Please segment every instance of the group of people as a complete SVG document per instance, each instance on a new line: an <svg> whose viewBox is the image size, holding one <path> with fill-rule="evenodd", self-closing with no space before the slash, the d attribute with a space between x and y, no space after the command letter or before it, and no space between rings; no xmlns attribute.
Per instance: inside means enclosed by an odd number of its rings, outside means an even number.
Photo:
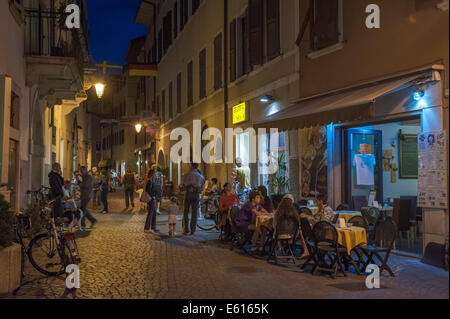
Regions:
<svg viewBox="0 0 450 319"><path fill-rule="evenodd" d="M49 199L54 201L52 210L55 217L62 217L66 216L66 211L78 208L77 201L79 201L79 208L82 212L81 223L81 230L86 230L86 218L90 221L92 229L97 222L97 221L87 208L93 197L94 183L93 177L85 166L81 167L79 172L74 173L74 182L73 181L65 180L62 176L61 165L58 163L53 163L51 172L48 175L50 188ZM107 187L107 180L106 176L102 176L102 191L101 197L102 201L106 207L105 211L107 212L107 188L106 189L106 193L103 191L105 182ZM75 181L79 189L79 199L75 195L75 191L72 186Z"/></svg>

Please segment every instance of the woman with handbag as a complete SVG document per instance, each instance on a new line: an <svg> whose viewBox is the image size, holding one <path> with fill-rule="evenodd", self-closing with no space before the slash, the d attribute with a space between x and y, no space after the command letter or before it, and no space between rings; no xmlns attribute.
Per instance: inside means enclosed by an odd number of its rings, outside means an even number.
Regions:
<svg viewBox="0 0 450 319"><path fill-rule="evenodd" d="M141 197L141 201L147 203L147 207L148 213L146 220L144 231L146 233L152 233L156 231L156 200L154 196L152 196L152 176L154 172L155 171L150 171L148 174L148 178L143 192Z"/></svg>

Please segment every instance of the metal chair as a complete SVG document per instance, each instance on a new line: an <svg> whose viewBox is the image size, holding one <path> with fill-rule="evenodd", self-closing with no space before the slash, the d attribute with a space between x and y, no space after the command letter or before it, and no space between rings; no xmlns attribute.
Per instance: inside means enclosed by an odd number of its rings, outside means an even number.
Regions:
<svg viewBox="0 0 450 319"><path fill-rule="evenodd" d="M387 270L391 276L395 276L392 270L387 263L396 238L397 231L397 227L395 223L392 219L388 218L388 219L384 221L377 225L376 229L375 244L373 245L360 245L359 248L364 254L368 258L362 269L365 271L368 265L375 263L375 258L379 260L379 264L377 264L380 268L380 276L384 270ZM379 253L385 253L384 259Z"/></svg>
<svg viewBox="0 0 450 319"><path fill-rule="evenodd" d="M309 265L312 261L312 265L315 267L317 264L317 250L315 244L315 239L311 226L309 222L306 218L301 218L300 221L301 230L302 234L306 247L304 248L308 250L309 255L308 259L305 261L301 267L301 269L305 269L307 265Z"/></svg>
<svg viewBox="0 0 450 319"><path fill-rule="evenodd" d="M361 227L367 230L365 231L367 232L369 228L369 226L366 220L363 216L355 216L349 219L348 223L354 225L352 226Z"/></svg>
<svg viewBox="0 0 450 319"><path fill-rule="evenodd" d="M300 214L305 214L309 216L313 216L313 214L311 210L309 208L305 207L300 207Z"/></svg>
<svg viewBox="0 0 450 319"><path fill-rule="evenodd" d="M299 222L297 218L292 217L281 220L277 223L273 238L271 250L268 257L268 262L273 256L276 264L278 263L278 259L285 259L292 260L295 265L295 257L294 252L295 242L298 234L299 226ZM285 253L282 255L278 255L279 247Z"/></svg>
<svg viewBox="0 0 450 319"><path fill-rule="evenodd" d="M338 206L336 209L336 211L341 211L350 210L350 205L346 204L347 203L343 203L339 205Z"/></svg>
<svg viewBox="0 0 450 319"><path fill-rule="evenodd" d="M317 259L318 261L313 271L313 276L318 271L328 272L334 279L339 269L346 277L347 275L342 262L342 257L346 255L346 248L338 244L338 234L336 228L329 222L322 221L315 224L312 230L315 238L315 245L317 248Z"/></svg>
<svg viewBox="0 0 450 319"><path fill-rule="evenodd" d="M250 242L251 237L251 233L249 230L245 231L242 230L237 227L235 221L237 216L239 212L239 208L237 207L233 207L230 211L231 236L231 245L230 250L234 250L235 248L240 249L242 249L246 254L248 250L245 250L245 245Z"/></svg>
<svg viewBox="0 0 450 319"><path fill-rule="evenodd" d="M368 205L368 201L366 196L353 196L352 199L352 206L353 210L357 211L361 211L362 206L363 207L365 207Z"/></svg>

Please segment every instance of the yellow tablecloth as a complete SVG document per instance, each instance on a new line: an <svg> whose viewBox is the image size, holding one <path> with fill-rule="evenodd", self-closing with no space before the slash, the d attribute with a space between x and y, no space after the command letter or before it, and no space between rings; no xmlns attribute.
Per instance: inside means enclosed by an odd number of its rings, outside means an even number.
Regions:
<svg viewBox="0 0 450 319"><path fill-rule="evenodd" d="M362 243L366 243L367 241L366 229L359 227L352 227L350 228L337 228L338 236L338 243L346 247L347 249L348 254L350 254L350 252L353 248Z"/></svg>
<svg viewBox="0 0 450 319"><path fill-rule="evenodd" d="M337 218L344 218L347 224L351 218L355 216L362 216L361 212L355 211L337 211L334 213L339 214L339 217Z"/></svg>
<svg viewBox="0 0 450 319"><path fill-rule="evenodd" d="M272 222L273 218L273 215L261 215L256 217L256 227L262 226L264 225L268 225Z"/></svg>

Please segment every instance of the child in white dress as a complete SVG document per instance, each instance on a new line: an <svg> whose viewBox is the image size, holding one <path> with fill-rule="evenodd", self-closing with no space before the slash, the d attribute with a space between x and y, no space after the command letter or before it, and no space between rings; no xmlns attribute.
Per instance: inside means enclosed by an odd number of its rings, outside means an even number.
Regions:
<svg viewBox="0 0 450 319"><path fill-rule="evenodd" d="M179 213L178 200L176 197L172 197L170 201L172 201L171 202L168 207L168 216L169 232L169 236L176 236L176 234L177 214Z"/></svg>

